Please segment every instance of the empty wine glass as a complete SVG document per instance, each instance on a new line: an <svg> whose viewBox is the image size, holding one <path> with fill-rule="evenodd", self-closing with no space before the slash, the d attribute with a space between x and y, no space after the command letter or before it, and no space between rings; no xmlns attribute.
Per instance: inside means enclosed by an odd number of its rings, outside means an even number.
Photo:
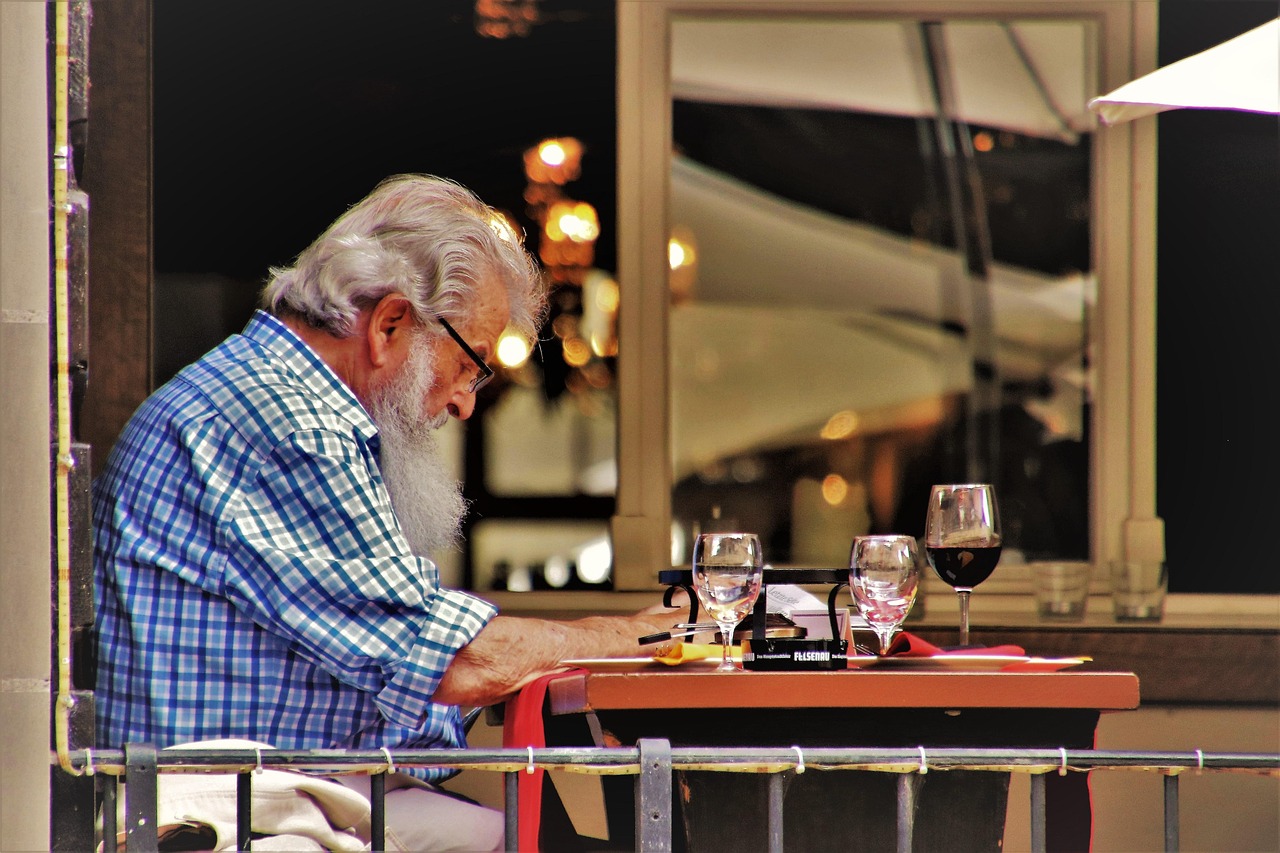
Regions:
<svg viewBox="0 0 1280 853"><path fill-rule="evenodd" d="M695 541L692 554L693 582L698 599L705 610L719 625L722 642L722 661L716 672L734 672L742 669L732 661L729 650L735 628L752 609L762 588L763 560L761 542L755 533L701 533Z"/></svg>
<svg viewBox="0 0 1280 853"><path fill-rule="evenodd" d="M904 535L870 535L855 537L851 548L849 586L859 612L877 635L880 642L880 655L887 654L891 639L909 612L915 600L919 581L919 557L916 538Z"/></svg>
<svg viewBox="0 0 1280 853"><path fill-rule="evenodd" d="M969 596L973 588L988 578L1000 560L1002 544L1001 529L994 487L988 484L933 485L926 516L925 547L928 559L937 575L956 590L960 607L960 645L967 645L969 641Z"/></svg>

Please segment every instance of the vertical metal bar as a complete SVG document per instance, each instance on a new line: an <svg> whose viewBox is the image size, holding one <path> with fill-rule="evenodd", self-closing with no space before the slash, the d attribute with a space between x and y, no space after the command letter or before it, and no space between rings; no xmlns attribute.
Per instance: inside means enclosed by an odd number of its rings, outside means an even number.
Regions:
<svg viewBox="0 0 1280 853"><path fill-rule="evenodd" d="M672 793L673 789L671 744L668 740L641 738L637 743L640 754L640 773L636 783L636 835L637 851L672 851Z"/></svg>
<svg viewBox="0 0 1280 853"><path fill-rule="evenodd" d="M104 850L114 851L116 847L117 827L118 792L118 778L110 775L101 775L102 793L101 807L102 823L102 836L104 840Z"/></svg>
<svg viewBox="0 0 1280 853"><path fill-rule="evenodd" d="M252 789L251 772L242 772L237 774L236 781L237 851L251 851L252 801Z"/></svg>
<svg viewBox="0 0 1280 853"><path fill-rule="evenodd" d="M1044 774L1037 773L1031 775L1030 782L1031 834L1031 853L1046 853L1046 778Z"/></svg>
<svg viewBox="0 0 1280 853"><path fill-rule="evenodd" d="M897 853L911 853L913 844L914 817L916 808L917 773L901 773L897 781L897 810L896 821Z"/></svg>
<svg viewBox="0 0 1280 853"><path fill-rule="evenodd" d="M957 247L964 255L968 274L968 322L966 326L966 340L971 359L973 389L966 407L966 446L968 475L978 481L990 479L999 459L999 425L996 413L1001 401L1000 384L995 359L995 341L990 287L991 239L980 175L977 168L968 125L957 116L956 95L942 22L921 22L920 27L927 70L934 97L936 130L946 181Z"/></svg>
<svg viewBox="0 0 1280 853"><path fill-rule="evenodd" d="M518 778L518 771L504 772L504 817L505 835L504 850L508 853L518 853Z"/></svg>
<svg viewBox="0 0 1280 853"><path fill-rule="evenodd" d="M753 643L762 644L766 638L767 616L767 587L762 583L761 590L753 607L751 636Z"/></svg>
<svg viewBox="0 0 1280 853"><path fill-rule="evenodd" d="M957 249L964 253L968 262L972 256L969 232L969 218L967 214L955 137L953 133L951 83L940 23L936 22L921 22L920 27L922 49L934 102L934 127L947 193L947 200Z"/></svg>
<svg viewBox="0 0 1280 853"><path fill-rule="evenodd" d="M157 820L157 750L152 744L126 744L124 748L126 769L126 820L125 824L126 848L131 853L158 853Z"/></svg>
<svg viewBox="0 0 1280 853"><path fill-rule="evenodd" d="M770 776L768 791L768 853L782 853L784 846L784 782L785 778L783 773L775 773Z"/></svg>
<svg viewBox="0 0 1280 853"><path fill-rule="evenodd" d="M1164 826L1165 844L1164 849L1170 853L1176 853L1180 848L1179 829L1179 779L1178 775L1171 773L1164 776Z"/></svg>
<svg viewBox="0 0 1280 853"><path fill-rule="evenodd" d="M375 853L380 853L385 850L385 811L386 777L384 773L379 772L370 774L371 833L371 850Z"/></svg>

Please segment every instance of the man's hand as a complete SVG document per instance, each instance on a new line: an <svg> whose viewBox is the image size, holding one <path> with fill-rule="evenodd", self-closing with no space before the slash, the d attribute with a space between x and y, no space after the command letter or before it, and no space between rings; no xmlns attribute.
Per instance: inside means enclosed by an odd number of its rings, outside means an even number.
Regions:
<svg viewBox="0 0 1280 853"><path fill-rule="evenodd" d="M670 629L683 620L688 608L688 594L678 589L672 596L673 606L652 605L631 616L599 616L570 621L559 621L517 617L497 616L467 645L458 652L433 696L434 701L444 704L479 706L501 701L541 675L557 669L562 661L581 658L624 657L652 653L637 642L641 636Z"/></svg>

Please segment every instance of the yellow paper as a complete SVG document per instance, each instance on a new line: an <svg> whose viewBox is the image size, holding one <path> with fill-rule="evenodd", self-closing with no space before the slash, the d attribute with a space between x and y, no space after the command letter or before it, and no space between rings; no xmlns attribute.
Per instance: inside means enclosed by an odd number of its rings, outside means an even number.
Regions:
<svg viewBox="0 0 1280 853"><path fill-rule="evenodd" d="M663 647L654 656L655 660L668 665L675 666L685 662L699 660L714 657L719 658L722 654L722 647L718 644L705 644L681 642L677 642L669 648ZM731 656L737 656L741 654L741 646L731 646L729 650Z"/></svg>

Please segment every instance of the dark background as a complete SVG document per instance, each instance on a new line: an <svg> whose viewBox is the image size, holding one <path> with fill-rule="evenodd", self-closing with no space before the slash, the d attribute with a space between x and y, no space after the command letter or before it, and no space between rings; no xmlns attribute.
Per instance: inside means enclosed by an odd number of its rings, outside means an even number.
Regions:
<svg viewBox="0 0 1280 853"><path fill-rule="evenodd" d="M169 0L155 4L155 92L156 255L158 269L177 271L212 269L261 280L270 264L287 263L347 206L362 198L381 178L396 172L427 172L460 180L493 205L523 217L523 151L548 136L575 136L584 142L583 175L570 189L598 207L603 234L614 234L615 110L615 22L611 4L597 0L543 1L544 19L526 38L490 39L476 34L472 0L309 0L302 2L247 0ZM601 239L596 260L605 268L614 267L612 240Z"/></svg>
<svg viewBox="0 0 1280 853"><path fill-rule="evenodd" d="M1159 115L1157 286L1157 512L1165 521L1171 590L1280 592L1280 576L1268 547L1275 520L1262 501L1277 473L1274 431L1268 412L1275 407L1277 383L1270 377L1277 286L1280 282L1280 118L1227 111L1176 110ZM1184 0L1160 3L1159 64L1164 65L1213 46L1276 17L1280 8L1275 2Z"/></svg>
<svg viewBox="0 0 1280 853"><path fill-rule="evenodd" d="M549 136L575 136L585 144L582 177L568 191L596 207L602 224L595 265L615 269L615 23L612 5L604 0L542 0L543 19L526 38L490 39L476 35L471 0L261 2L257 0L163 0L154 11L154 133L157 384L245 323L270 265L287 263L336 216L388 174L411 171L451 176L532 228L524 210L522 151ZM1277 574L1264 563L1268 533L1261 501L1277 469L1263 429L1275 400L1274 355L1265 350L1280 265L1280 138L1276 117L1187 110L1160 115L1158 204L1157 513L1165 519L1172 590L1280 592ZM1277 16L1272 0L1167 0L1160 5L1159 65L1196 53ZM220 275L221 290L202 317L182 288L186 273Z"/></svg>

